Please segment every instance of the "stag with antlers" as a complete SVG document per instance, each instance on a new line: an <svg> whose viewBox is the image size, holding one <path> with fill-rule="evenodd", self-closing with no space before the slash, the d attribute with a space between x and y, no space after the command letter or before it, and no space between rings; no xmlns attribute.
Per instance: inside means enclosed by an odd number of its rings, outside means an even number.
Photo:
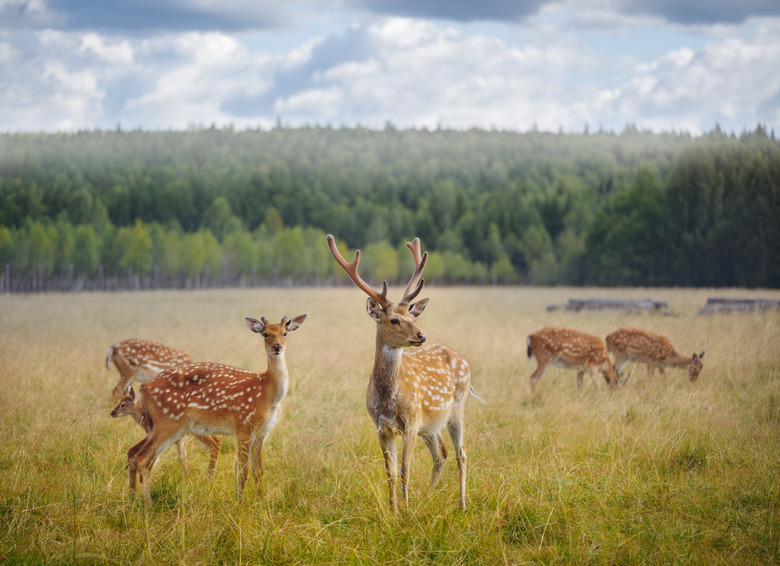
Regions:
<svg viewBox="0 0 780 566"><path fill-rule="evenodd" d="M374 364L366 394L367 411L376 427L385 462L391 510L397 511L397 459L396 436L400 434L403 438L400 474L403 501L408 504L408 481L412 456L417 436L421 436L432 455L433 465L430 481L431 490L437 485L447 454L440 432L446 427L453 442L459 473L459 507L465 510L466 452L463 441L465 398L470 395L481 401L471 385L471 368L465 358L445 345L435 345L416 351L403 351L404 347L419 347L427 340L415 323L427 305L428 298L412 303L422 290L424 283L422 275L429 254L421 254L419 238L407 244L414 257L415 270L404 291L402 299L396 304L387 299L388 285L386 279L380 294L358 275L359 249L351 263L347 262L338 251L334 237L328 234L327 241L332 255L360 290L368 295L366 306L368 314L376 323L376 347Z"/></svg>

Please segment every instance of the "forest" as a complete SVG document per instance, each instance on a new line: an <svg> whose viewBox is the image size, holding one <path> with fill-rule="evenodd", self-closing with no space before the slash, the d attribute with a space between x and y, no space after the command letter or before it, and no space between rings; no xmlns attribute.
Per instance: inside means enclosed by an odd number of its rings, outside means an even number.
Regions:
<svg viewBox="0 0 780 566"><path fill-rule="evenodd" d="M403 243L417 235L430 256L425 278L439 284L492 284L780 288L780 143L762 126L738 135L716 129L703 135L642 132L628 125L623 132L567 133L398 129L389 124L384 129L316 127L237 131L231 128L201 127L183 131L90 131L49 134L0 133L0 266L4 291L67 288L123 288L190 287L199 285L316 284L343 278L325 246L325 235L333 232L345 254L362 249L361 272L369 279L395 282L408 276L410 256Z"/></svg>

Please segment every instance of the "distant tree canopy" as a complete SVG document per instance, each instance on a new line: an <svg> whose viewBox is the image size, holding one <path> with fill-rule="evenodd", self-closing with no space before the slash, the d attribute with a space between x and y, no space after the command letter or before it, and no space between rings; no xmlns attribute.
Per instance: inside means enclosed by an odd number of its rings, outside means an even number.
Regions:
<svg viewBox="0 0 780 566"><path fill-rule="evenodd" d="M562 134L483 131L317 128L250 131L211 128L179 132L101 131L66 134L0 134L0 262L15 271L40 270L43 275L58 275L69 269L90 277L100 266L107 274L133 270L136 274L231 273L241 277L342 277L329 255L324 236L333 232L346 252L358 247L364 250L363 271L368 278L397 280L408 276L408 254L402 243L418 235L431 255L426 277L444 283L522 283L587 285L780 286L780 144L761 127L737 137L717 130L703 136L643 133L630 126L621 134Z"/></svg>

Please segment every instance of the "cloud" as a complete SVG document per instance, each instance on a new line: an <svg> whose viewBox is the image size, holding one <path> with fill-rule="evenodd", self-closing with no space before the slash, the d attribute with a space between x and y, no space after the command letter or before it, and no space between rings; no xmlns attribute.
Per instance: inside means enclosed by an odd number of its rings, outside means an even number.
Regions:
<svg viewBox="0 0 780 566"><path fill-rule="evenodd" d="M347 0L347 5L354 9L382 15L421 19L435 19L462 22L487 21L518 22L538 12L540 7L550 2L550 0L491 0L475 2L444 0Z"/></svg>
<svg viewBox="0 0 780 566"><path fill-rule="evenodd" d="M0 0L0 28L19 29L35 29L52 28L61 30L94 31L127 34L196 30L201 31L234 31L264 29L277 26L287 19L277 2L244 0L109 0Z"/></svg>
<svg viewBox="0 0 780 566"><path fill-rule="evenodd" d="M676 129L699 133L720 124L726 130L740 131L758 122L780 125L780 80L774 71L780 61L780 18L749 22L728 35L716 35L694 47L677 46L638 60L627 50L605 52L588 43L591 34L579 35L566 26L572 21L548 14L533 17L523 29L527 42L512 44L470 28L413 18L379 18L300 43L296 47L277 54L256 53L234 34L218 31L171 32L146 36L49 29L0 31L0 123L5 131L47 131L121 127L153 129L183 128L200 124L271 127L278 118L292 126L308 124L360 125L381 128L389 121L400 127L469 127L582 131L584 126L620 131L629 123L656 131Z"/></svg>
<svg viewBox="0 0 780 566"><path fill-rule="evenodd" d="M545 8L552 8L565 4L581 13L586 20L589 14L607 14L631 16L654 16L669 22L685 25L714 24L722 23L739 24L752 17L773 16L780 15L780 3L776 0L705 0L578 0L574 2L567 0L481 0L477 2L463 2L448 0L345 0L346 5L353 9L381 15L423 19L432 19L459 22L491 21L509 23L520 23L537 14Z"/></svg>
<svg viewBox="0 0 780 566"><path fill-rule="evenodd" d="M274 117L276 111L275 100L312 88L318 74L323 69L330 69L343 64L354 63L371 59L376 53L374 39L361 28L354 27L341 34L328 37L307 43L302 49L294 50L286 56L276 59L277 63L272 72L272 84L261 92L238 91L227 99L223 105L224 110L242 118L263 114Z"/></svg>
<svg viewBox="0 0 780 566"><path fill-rule="evenodd" d="M780 3L776 0L674 0L617 0L614 6L617 10L631 14L637 14L658 16L670 22L686 25L727 23L732 24L739 24L752 17L773 16L780 16Z"/></svg>

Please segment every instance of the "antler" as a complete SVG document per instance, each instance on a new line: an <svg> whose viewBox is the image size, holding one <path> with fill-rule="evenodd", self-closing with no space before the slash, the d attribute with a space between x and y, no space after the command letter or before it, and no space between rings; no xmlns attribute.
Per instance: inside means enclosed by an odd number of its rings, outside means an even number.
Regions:
<svg viewBox="0 0 780 566"><path fill-rule="evenodd" d="M345 271L356 285L356 286L362 290L370 297L377 301L383 308L391 303L387 298L388 286L387 281L383 279L383 290L381 294L374 289L359 276L358 271L358 267L360 256L360 250L356 250L355 259L350 263L345 260L341 255L336 246L334 237L330 234L327 234L327 241L332 255L336 261Z"/></svg>
<svg viewBox="0 0 780 566"><path fill-rule="evenodd" d="M415 238L411 243L407 241L406 245L412 252L415 263L415 270L404 291L403 299L398 303L408 305L421 291L424 285L425 280L421 276L427 262L428 255L427 251L421 255L421 248L419 238Z"/></svg>

